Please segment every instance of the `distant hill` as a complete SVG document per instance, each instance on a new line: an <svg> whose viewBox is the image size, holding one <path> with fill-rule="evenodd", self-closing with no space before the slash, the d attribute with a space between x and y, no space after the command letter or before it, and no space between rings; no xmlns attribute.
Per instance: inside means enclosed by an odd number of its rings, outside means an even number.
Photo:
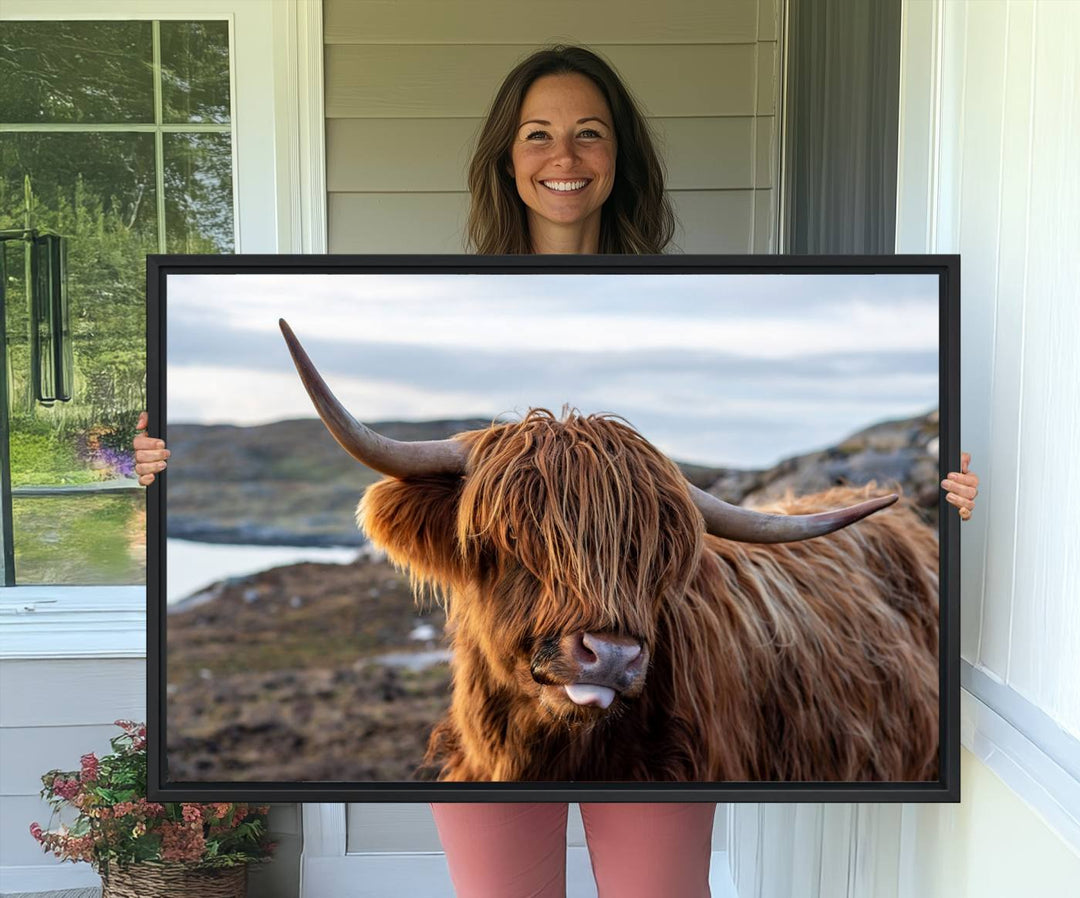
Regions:
<svg viewBox="0 0 1080 898"><path fill-rule="evenodd" d="M364 543L352 517L361 494L379 475L353 460L329 435L319 420L301 419L256 426L173 424L166 435L172 452L167 477L168 536L209 542L267 545L350 546ZM689 481L733 503L754 505L781 496L789 490L797 494L821 490L842 481L858 485L872 478L897 482L931 522L935 523L938 499L937 452L938 417L936 411L913 418L876 424L850 436L831 448L786 459L770 469L750 470L679 464ZM405 440L442 439L460 432L489 426L491 418L414 422L374 422L371 427L391 438Z"/></svg>
<svg viewBox="0 0 1080 898"><path fill-rule="evenodd" d="M357 546L365 543L352 516L364 489L382 476L355 461L335 442L319 419L298 419L256 426L174 424L168 428L167 441L171 452L167 480L168 536L209 542L260 545ZM462 419L421 422L378 421L369 425L388 437L403 440L443 439L457 433L488 426L492 419Z"/></svg>

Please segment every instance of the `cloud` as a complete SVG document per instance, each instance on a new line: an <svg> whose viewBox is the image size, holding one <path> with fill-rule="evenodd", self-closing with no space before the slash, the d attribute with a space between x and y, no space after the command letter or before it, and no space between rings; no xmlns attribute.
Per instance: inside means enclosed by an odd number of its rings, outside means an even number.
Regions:
<svg viewBox="0 0 1080 898"><path fill-rule="evenodd" d="M393 275L170 275L167 312L168 420L250 423L312 415L277 326L277 317L287 318L337 395L361 419L457 417L572 404L583 410L620 413L668 451L688 459L735 464L769 464L783 456L830 443L874 421L925 411L938 403L937 281L929 276Z"/></svg>

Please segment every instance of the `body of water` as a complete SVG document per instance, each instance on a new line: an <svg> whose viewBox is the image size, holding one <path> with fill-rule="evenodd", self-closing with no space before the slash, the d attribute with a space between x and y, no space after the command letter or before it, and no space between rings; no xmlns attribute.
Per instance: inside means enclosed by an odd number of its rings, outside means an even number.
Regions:
<svg viewBox="0 0 1080 898"><path fill-rule="evenodd" d="M168 593L167 603L172 604L204 589L213 583L229 577L245 576L276 567L308 561L313 562L346 564L356 560L358 548L333 548L215 544L170 538L166 540Z"/></svg>

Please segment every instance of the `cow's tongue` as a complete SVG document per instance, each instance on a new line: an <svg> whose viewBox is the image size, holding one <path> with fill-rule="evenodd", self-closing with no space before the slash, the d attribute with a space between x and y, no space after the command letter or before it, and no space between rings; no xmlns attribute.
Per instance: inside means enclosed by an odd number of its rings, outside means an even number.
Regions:
<svg viewBox="0 0 1080 898"><path fill-rule="evenodd" d="M563 686L569 698L578 705L593 705L605 709L612 703L615 693L613 689L604 686L589 684L572 684Z"/></svg>

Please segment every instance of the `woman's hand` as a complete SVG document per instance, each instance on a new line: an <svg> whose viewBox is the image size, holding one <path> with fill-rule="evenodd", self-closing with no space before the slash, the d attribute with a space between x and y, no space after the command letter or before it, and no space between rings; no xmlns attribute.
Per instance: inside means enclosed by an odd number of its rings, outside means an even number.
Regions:
<svg viewBox="0 0 1080 898"><path fill-rule="evenodd" d="M979 477L975 474L969 472L970 453L961 453L961 472L949 472L946 479L941 482L941 487L947 491L946 500L957 507L962 521L970 519L978 491Z"/></svg>
<svg viewBox="0 0 1080 898"><path fill-rule="evenodd" d="M149 437L143 433L148 425L148 415L144 410L140 414L137 424L137 434L133 440L133 447L135 451L135 471L138 476L138 480L141 485L147 486L154 482L156 473L164 470L167 464L165 460L169 457L170 453L163 440Z"/></svg>

